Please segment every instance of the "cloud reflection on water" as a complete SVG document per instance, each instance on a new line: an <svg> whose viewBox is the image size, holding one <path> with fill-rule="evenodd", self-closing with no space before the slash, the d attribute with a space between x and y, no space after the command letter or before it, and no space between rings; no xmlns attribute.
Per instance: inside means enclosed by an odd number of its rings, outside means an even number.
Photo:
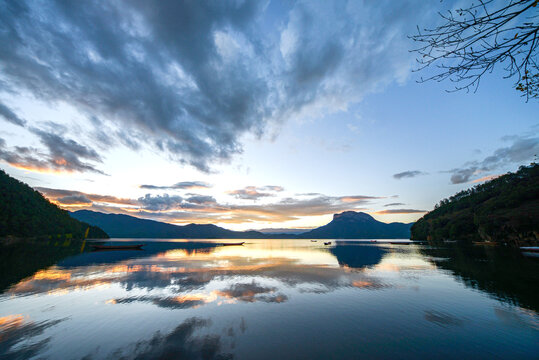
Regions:
<svg viewBox="0 0 539 360"><path fill-rule="evenodd" d="M197 252L190 249L180 249L170 250L144 258L133 258L114 264L99 264L66 268L54 267L41 271L11 287L7 294L19 296L55 294L66 292L118 285L126 291L145 291L145 295L127 296L114 299L116 304L123 304L135 301L150 302L160 307L187 308L208 303L207 299L236 300L244 302L254 302L258 301L279 303L289 300L285 288L296 288L301 292L326 292L345 287L353 287L367 289L381 289L388 286L372 275L367 274L364 270L379 263L387 250L374 246L353 246L349 244L337 245L328 253L326 249L293 249L294 256L287 256L285 251L261 251L260 249L244 247L237 249L222 248L214 252L205 251ZM330 257L316 264L309 263L310 256L317 260L318 253ZM218 289L206 289L211 282L219 285ZM341 266L335 266L331 259L334 255ZM206 299L193 299L194 292ZM95 257L95 253L87 255Z"/></svg>
<svg viewBox="0 0 539 360"><path fill-rule="evenodd" d="M393 286L376 276L376 265L384 269L383 258L388 255L388 250L378 246L338 243L332 247L279 248L276 244L255 244L251 246L209 248L199 252L189 248L169 249L163 252L147 252L148 257L142 257L139 251L135 256L118 254L96 253L82 254L77 258L67 261L68 267L56 266L42 270L12 286L2 297L26 297L33 296L44 299L50 296L61 296L78 292L86 293L103 306L122 307L126 311L136 304L144 304L174 311L187 311L210 305L264 303L280 304L288 301L297 294L326 294L343 288L369 290L381 290ZM185 321L169 334L154 333L152 340L138 342L129 357L148 358L173 356L196 357L204 356L226 358L231 354L220 354L221 336L209 334L201 337L193 337L193 332L208 326L209 320L192 318ZM18 336L0 340L4 353L19 343L20 339L35 338L30 347L20 350L29 356L39 353L48 340L39 336L47 327L55 325L57 320L40 323L31 323L12 328L18 329ZM103 298L110 291L114 297Z"/></svg>

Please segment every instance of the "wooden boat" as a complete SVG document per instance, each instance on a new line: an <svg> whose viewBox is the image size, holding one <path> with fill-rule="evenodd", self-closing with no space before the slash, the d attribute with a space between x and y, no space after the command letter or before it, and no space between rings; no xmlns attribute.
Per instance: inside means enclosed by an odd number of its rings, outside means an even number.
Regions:
<svg viewBox="0 0 539 360"><path fill-rule="evenodd" d="M399 245L409 245L412 243L410 242L390 242L390 244Z"/></svg>
<svg viewBox="0 0 539 360"><path fill-rule="evenodd" d="M499 243L492 241L484 241L480 242L473 242L474 245L479 246L495 246L499 245Z"/></svg>
<svg viewBox="0 0 539 360"><path fill-rule="evenodd" d="M100 245L94 244L96 245L90 245L93 249L98 251L109 250L142 250L142 246L145 244L125 245Z"/></svg>
<svg viewBox="0 0 539 360"><path fill-rule="evenodd" d="M246 242L239 242L235 243L222 243L221 246L240 246L244 244Z"/></svg>
<svg viewBox="0 0 539 360"><path fill-rule="evenodd" d="M324 245L331 245L331 242L324 242Z"/></svg>

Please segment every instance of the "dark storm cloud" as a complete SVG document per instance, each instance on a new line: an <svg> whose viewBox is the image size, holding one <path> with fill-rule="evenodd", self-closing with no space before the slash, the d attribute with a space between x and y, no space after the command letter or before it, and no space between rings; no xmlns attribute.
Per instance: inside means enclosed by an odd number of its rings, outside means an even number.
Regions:
<svg viewBox="0 0 539 360"><path fill-rule="evenodd" d="M471 181L473 177L486 172L492 171L509 164L517 164L526 165L526 162L531 161L539 152L539 137L525 137L513 136L511 137L505 137L504 140L511 140L514 142L509 146L500 148L494 151L492 155L485 158L481 161L473 161L466 163L463 167L450 170L452 174L450 179L452 184L459 184Z"/></svg>
<svg viewBox="0 0 539 360"><path fill-rule="evenodd" d="M212 185L202 181L185 181L183 182L179 182L173 185L168 186L150 185L147 184L143 185L138 186L143 189L153 190L164 189L193 189L210 188L213 186Z"/></svg>
<svg viewBox="0 0 539 360"><path fill-rule="evenodd" d="M399 173L394 174L393 176L395 179L410 178L411 178L422 175L426 175L426 173L418 170L415 170L411 171L406 171Z"/></svg>
<svg viewBox="0 0 539 360"><path fill-rule="evenodd" d="M415 1L382 1L358 5L353 2L321 2L287 4L281 13L271 13L264 2L147 1L60 1L34 2L22 1L0 3L0 81L6 85L5 91L27 93L46 103L67 103L86 116L97 130L110 125L114 132L95 131L92 136L109 148L120 142L133 149L150 146L165 153L174 160L208 171L212 162L226 161L243 150L239 139L244 133L263 135L268 123L278 123L294 115L322 108L330 112L359 100L366 94L395 81L404 80L409 72L412 55L407 52L406 34L413 31L412 18L428 12L429 5L419 7ZM13 113L9 118L14 122L18 117Z"/></svg>
<svg viewBox="0 0 539 360"><path fill-rule="evenodd" d="M7 106L4 104L0 102L0 118L2 118L6 121L15 124L15 125L24 126L26 122L24 119L22 119L16 114Z"/></svg>

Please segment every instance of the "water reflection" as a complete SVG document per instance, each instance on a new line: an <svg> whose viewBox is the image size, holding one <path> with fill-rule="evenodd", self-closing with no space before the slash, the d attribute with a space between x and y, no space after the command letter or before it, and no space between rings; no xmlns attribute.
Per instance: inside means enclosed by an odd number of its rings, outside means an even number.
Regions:
<svg viewBox="0 0 539 360"><path fill-rule="evenodd" d="M477 340L468 338L466 334L476 332L494 338L486 341L491 348L486 354L516 354L524 358L537 349L537 314L533 311L498 302L468 288L437 268L440 257L421 247L339 241L327 246L305 240L255 240L238 247L225 247L209 242L168 242L148 243L144 251L128 251L85 253L60 261L54 266L43 269L13 285L0 296L0 358L123 358L127 359L166 358L273 358L277 349L281 358L376 357L376 352L383 346L386 357L455 356L432 346L444 336L444 331L457 331L452 338L465 352L477 348ZM495 337L500 336L519 336L519 342L494 345Z"/></svg>
<svg viewBox="0 0 539 360"><path fill-rule="evenodd" d="M41 337L47 328L56 325L66 319L58 320L49 320L38 322L34 322L20 314L4 316L0 318L0 354L7 358L20 359L29 359L39 354L50 340L50 337Z"/></svg>
<svg viewBox="0 0 539 360"><path fill-rule="evenodd" d="M169 333L164 335L159 332L155 333L150 340L138 342L135 347L139 351L134 359L232 359L233 355L229 353L221 353L221 336L214 334L196 337L194 332L210 325L212 322L206 319L195 318L191 318L186 320ZM123 352L119 350L115 355L119 355Z"/></svg>
<svg viewBox="0 0 539 360"><path fill-rule="evenodd" d="M337 244L329 250L337 259L340 266L345 266L353 268L362 268L375 265L381 261L383 256L387 251L386 249L379 247L351 241L349 242L341 242L343 241L335 243Z"/></svg>
<svg viewBox="0 0 539 360"><path fill-rule="evenodd" d="M539 261L535 258L528 258L515 251L505 248L488 248L476 246L463 246L453 245L445 247L424 247L420 249L422 253L429 256L432 262L441 268L449 271L467 286L484 291L494 297L503 301L529 308L539 311L539 293L537 289L539 282Z"/></svg>

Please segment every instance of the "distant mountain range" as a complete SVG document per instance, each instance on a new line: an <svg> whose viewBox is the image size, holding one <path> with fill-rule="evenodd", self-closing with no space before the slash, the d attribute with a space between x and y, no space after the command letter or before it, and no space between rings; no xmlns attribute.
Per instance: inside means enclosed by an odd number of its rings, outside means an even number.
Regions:
<svg viewBox="0 0 539 360"><path fill-rule="evenodd" d="M213 239L220 238L261 238L266 237L261 233L254 231L239 232L225 229L215 225L209 224L190 224L181 226L120 214L108 214L86 210L80 210L71 213L71 216L78 220L87 222L91 224L97 224L108 233L111 237L118 238L197 238L195 239L209 238Z"/></svg>
<svg viewBox="0 0 539 360"><path fill-rule="evenodd" d="M151 220L137 218L132 216L120 214L108 214L86 210L71 212L71 216L78 220L100 227L112 237L119 238L189 238L196 239L209 238L213 239L220 238L233 238L237 239L258 238L277 238L350 239L395 238L409 238L411 224L397 223L387 224L376 220L370 215L360 212L349 211L334 215L333 220L328 224L301 234L273 233L264 233L257 231L244 231L244 232L228 230L215 225L205 224L191 224L182 226L169 224Z"/></svg>

